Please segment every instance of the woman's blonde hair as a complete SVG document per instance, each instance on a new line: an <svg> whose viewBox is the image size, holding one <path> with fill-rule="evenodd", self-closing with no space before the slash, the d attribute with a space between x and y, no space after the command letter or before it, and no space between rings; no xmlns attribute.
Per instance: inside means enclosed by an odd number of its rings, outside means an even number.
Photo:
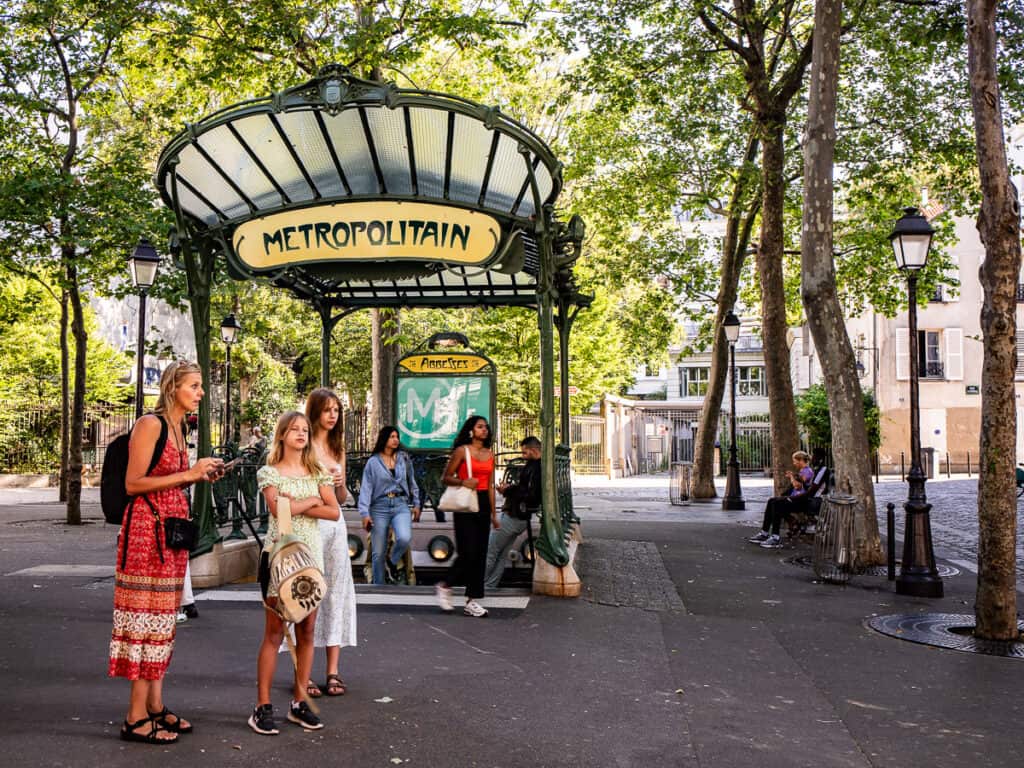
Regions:
<svg viewBox="0 0 1024 768"><path fill-rule="evenodd" d="M306 422L308 428L309 422L305 415L299 411L292 410L282 414L277 421L271 450L267 460L267 465L275 465L281 462L284 456L284 439L288 431L297 418ZM324 470L317 459L313 450L311 438L303 448L300 460L303 467L314 477L324 473Z"/></svg>
<svg viewBox="0 0 1024 768"><path fill-rule="evenodd" d="M809 463L811 458L809 454L801 450L793 453L791 457L794 460L799 459L805 462Z"/></svg>
<svg viewBox="0 0 1024 768"><path fill-rule="evenodd" d="M160 391L157 404L154 409L154 413L167 414L174 403L176 398L176 391L187 376L194 374L202 374L201 368L197 364L187 361L174 361L162 373L159 387Z"/></svg>

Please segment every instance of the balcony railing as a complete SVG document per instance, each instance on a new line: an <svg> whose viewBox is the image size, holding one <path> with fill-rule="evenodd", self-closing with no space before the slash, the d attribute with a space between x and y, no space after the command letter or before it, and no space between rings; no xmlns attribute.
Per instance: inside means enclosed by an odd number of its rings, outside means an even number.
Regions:
<svg viewBox="0 0 1024 768"><path fill-rule="evenodd" d="M927 379L944 379L944 365L940 362L928 362L921 372L921 377Z"/></svg>

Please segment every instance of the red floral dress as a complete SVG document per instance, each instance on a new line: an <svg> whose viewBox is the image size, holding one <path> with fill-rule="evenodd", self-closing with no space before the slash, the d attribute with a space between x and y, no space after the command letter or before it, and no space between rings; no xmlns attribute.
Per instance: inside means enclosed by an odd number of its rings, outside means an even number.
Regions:
<svg viewBox="0 0 1024 768"><path fill-rule="evenodd" d="M118 541L114 597L113 629L110 647L108 674L112 677L123 677L133 680L159 680L164 676L173 652L177 615L189 553L185 550L168 549L164 542L163 519L167 517L188 517L189 507L183 488L171 488L147 494L160 517L159 524L145 498L135 498L132 509L127 511ZM149 476L166 476L186 470L189 466L187 452L179 451L170 438L165 444L160 460ZM122 568L123 537L127 534L127 560Z"/></svg>

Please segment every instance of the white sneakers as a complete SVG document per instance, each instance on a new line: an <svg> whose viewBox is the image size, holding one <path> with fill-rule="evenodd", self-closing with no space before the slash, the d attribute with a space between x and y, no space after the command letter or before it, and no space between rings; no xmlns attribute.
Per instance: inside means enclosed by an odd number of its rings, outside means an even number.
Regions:
<svg viewBox="0 0 1024 768"><path fill-rule="evenodd" d="M439 606L442 611L449 614L455 610L452 601L452 589L439 583L435 585L435 595ZM464 609L465 615L477 618L482 618L488 616L488 611L476 600L471 599L466 602Z"/></svg>
<svg viewBox="0 0 1024 768"><path fill-rule="evenodd" d="M439 606L443 612L449 613L453 611L454 609L451 598L452 594L452 590L448 587L438 583L435 587L435 595Z"/></svg>

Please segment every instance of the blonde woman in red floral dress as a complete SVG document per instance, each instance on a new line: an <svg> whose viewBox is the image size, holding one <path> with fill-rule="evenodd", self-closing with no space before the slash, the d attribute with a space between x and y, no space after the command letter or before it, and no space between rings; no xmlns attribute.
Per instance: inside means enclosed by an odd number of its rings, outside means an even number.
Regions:
<svg viewBox="0 0 1024 768"><path fill-rule="evenodd" d="M123 740L159 744L174 743L180 734L192 732L192 724L164 707L162 681L173 653L177 613L189 551L170 548L165 545L163 520L168 517L189 517L189 506L183 488L196 482L216 479L223 472L221 459L203 458L190 468L182 424L186 413L196 410L204 394L200 369L193 363L175 362L164 371L160 383L160 398L154 412L137 420L130 437L125 490L135 498L125 516L118 542L114 602L113 626L108 672L111 677L125 677L131 681L129 705L120 733ZM167 438L157 466L146 474L161 431L161 418L167 423Z"/></svg>

